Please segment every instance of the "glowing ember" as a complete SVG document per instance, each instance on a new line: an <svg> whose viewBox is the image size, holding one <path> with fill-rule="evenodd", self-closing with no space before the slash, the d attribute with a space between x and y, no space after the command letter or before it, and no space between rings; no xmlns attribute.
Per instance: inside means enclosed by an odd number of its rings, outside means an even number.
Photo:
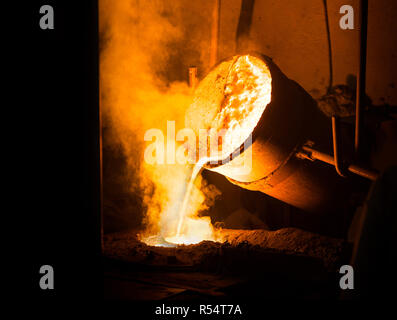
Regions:
<svg viewBox="0 0 397 320"><path fill-rule="evenodd" d="M209 127L205 128L209 134L209 139L206 138L205 142L200 142L199 148L205 147L211 151L209 158L207 151L203 154L199 151L200 156L199 160L194 167L190 168L189 180L183 180L187 183L183 196L178 198L178 204L173 204L171 212L169 207L161 214L160 221L161 235L145 237L140 240L150 245L169 246L177 244L191 244L198 243L204 240L222 241L221 237L217 236L209 217L198 217L200 206L204 201L194 184L203 166L211 160L221 160L227 157L240 147L253 131L266 107L271 99L271 77L269 69L261 59L248 55L236 57L231 61L223 92L224 97L218 108L216 115L212 120ZM200 103L202 97L196 97L194 104ZM169 189L176 187L170 184ZM220 136L219 131L224 131ZM190 150L193 146L187 146Z"/></svg>

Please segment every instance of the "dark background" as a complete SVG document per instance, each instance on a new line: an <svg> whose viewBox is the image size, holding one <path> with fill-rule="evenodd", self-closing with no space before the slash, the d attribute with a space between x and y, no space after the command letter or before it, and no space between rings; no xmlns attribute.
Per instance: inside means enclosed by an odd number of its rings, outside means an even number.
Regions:
<svg viewBox="0 0 397 320"><path fill-rule="evenodd" d="M24 191L19 200L24 207L21 219L27 222L28 234L27 241L30 246L33 298L53 298L89 299L102 297L101 277L99 219L99 139L97 21L97 1L31 1L21 9L26 13L22 42L22 56L18 61L25 67L19 78L23 87L17 100L22 101L20 110L24 125L23 150L24 172L20 187ZM49 263L54 269L54 290L41 290L39 286L39 267ZM54 9L54 30L43 30L39 28L40 7L45 4L52 5Z"/></svg>

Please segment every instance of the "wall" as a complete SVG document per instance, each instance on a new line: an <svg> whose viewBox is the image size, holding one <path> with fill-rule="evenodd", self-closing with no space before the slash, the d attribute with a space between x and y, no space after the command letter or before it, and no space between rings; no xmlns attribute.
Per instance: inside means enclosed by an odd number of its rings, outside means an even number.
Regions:
<svg viewBox="0 0 397 320"><path fill-rule="evenodd" d="M295 80L315 97L325 93L329 80L328 48L323 1L319 0L291 1L263 0L255 0L251 36L250 49L263 53L271 57L287 76ZM397 104L396 77L393 70L397 70L397 44L395 40L397 28L397 1L379 0L381 1L369 1L367 75L367 94L378 104L384 103ZM334 79L333 84L344 84L349 74L355 75L357 70L358 14L358 1L344 0L328 1L328 11L331 39ZM235 31L237 27L241 0L221 0L220 59L234 53L234 47ZM339 20L341 16L338 9L345 4L352 5L355 10L355 30L342 30L339 26Z"/></svg>

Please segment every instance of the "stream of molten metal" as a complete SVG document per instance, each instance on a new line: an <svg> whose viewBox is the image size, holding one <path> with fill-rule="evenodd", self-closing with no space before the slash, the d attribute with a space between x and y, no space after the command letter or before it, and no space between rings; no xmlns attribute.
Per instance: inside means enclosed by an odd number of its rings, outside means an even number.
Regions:
<svg viewBox="0 0 397 320"><path fill-rule="evenodd" d="M170 246L180 244L191 244L200 242L204 240L221 241L211 223L209 217L199 217L197 208L193 213L188 204L192 201L192 193L195 181L199 175L204 165L210 161L224 159L242 145L257 125L266 107L271 102L271 74L265 63L259 58L249 55L245 55L237 58L231 67L227 78L224 93L224 98L217 115L208 129L215 128L215 132L221 130L226 130L222 137L221 148L217 145L217 152L215 156L199 158L198 162L190 169L191 175L188 181L183 199L179 207L177 218L168 222L167 230L173 230L166 235L150 237L141 240L147 244L161 246Z"/></svg>

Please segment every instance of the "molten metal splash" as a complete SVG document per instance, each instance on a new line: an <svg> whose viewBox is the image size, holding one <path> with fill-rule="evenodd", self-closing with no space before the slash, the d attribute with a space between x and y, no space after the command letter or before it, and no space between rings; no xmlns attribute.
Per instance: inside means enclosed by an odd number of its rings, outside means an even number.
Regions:
<svg viewBox="0 0 397 320"><path fill-rule="evenodd" d="M163 204L166 209L161 213L160 222L160 234L151 235L140 239L148 245L163 246L174 246L180 244L191 244L198 243L204 240L223 241L221 234L212 226L210 217L198 217L201 205L204 201L202 192L194 185L204 164L212 160L222 160L239 148L253 131L266 107L271 100L271 77L269 69L261 59L248 55L236 57L230 68L224 91L224 99L217 115L208 129L213 129L215 133L226 129L219 146L217 139L209 139L216 146L209 146L211 151L215 147L216 153L208 157L201 157L194 167L188 170L190 179L184 179L186 185L184 194L177 199L178 204L172 204L170 213L170 204ZM164 186L171 194L175 186L175 180L171 180ZM164 203L169 201L169 197L164 199Z"/></svg>

